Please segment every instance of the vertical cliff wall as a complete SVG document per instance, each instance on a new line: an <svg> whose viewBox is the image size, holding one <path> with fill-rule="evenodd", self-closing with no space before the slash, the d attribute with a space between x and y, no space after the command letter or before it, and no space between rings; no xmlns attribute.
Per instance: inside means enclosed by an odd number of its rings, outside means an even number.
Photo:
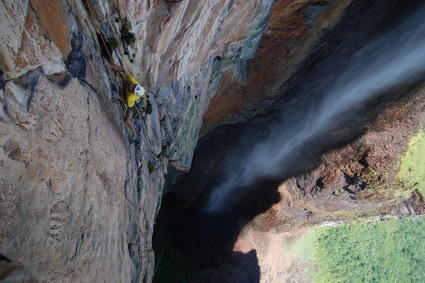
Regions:
<svg viewBox="0 0 425 283"><path fill-rule="evenodd" d="M172 190L188 207L206 203L209 189L222 178L223 158L233 152L240 153L239 134L249 128L251 142L268 134L265 126L275 114L307 99L303 93L312 89L322 70L329 71L328 81L335 77L338 71L331 62L324 59L334 55L342 66L347 55L370 37L369 28L381 20L386 11L396 11L400 6L398 1L370 3L366 1L260 0L159 1L38 0L16 1L0 0L0 102L2 106L0 113L0 253L38 271L42 280L57 281L152 281L155 258L151 242L155 218L159 209L166 176ZM278 188L274 182L270 201L244 203L254 209L248 213L251 218L277 204L269 213L254 219L261 229L284 229L282 223L296 226L316 212L318 222L329 216L328 211L311 211L323 204L320 194L326 194L325 199L341 186L351 185L358 189L351 179L357 175L371 176L373 168L389 155L402 153L411 132L422 120L420 114L406 117L405 113L419 113L422 104L405 101L378 119L370 138L358 139L351 147L328 153L329 160L305 175L290 180ZM103 64L110 59L136 76L147 89L152 105L152 113L134 120L140 137L135 144L128 144L128 130L123 122L124 109L117 99L123 89L123 80ZM396 123L413 116L414 125L404 133L396 151L380 152L380 130L384 120ZM395 211L409 199L405 214L421 212L422 204L416 194L408 194L396 203L390 196L375 201L385 201L386 209ZM177 171L186 172L190 169L199 136L203 136L192 171L178 187L173 186L179 178ZM354 29L366 11L379 16L375 21L366 16L361 27L367 32L359 36ZM332 202L332 209L342 208L336 204L342 198L348 206L351 200L348 191ZM345 142L354 137L347 134L352 128L345 128L335 135ZM70 40L80 35L84 41L81 50ZM348 151L351 163L338 158ZM341 162L350 169L341 171ZM304 198L293 197L301 191ZM364 201L369 195L359 193ZM282 203L275 200L284 195ZM337 26L342 16L345 22ZM293 202L303 208L293 208ZM395 137L392 132L385 140ZM403 94L415 88L411 86Z"/></svg>
<svg viewBox="0 0 425 283"><path fill-rule="evenodd" d="M239 57L246 61L254 55L268 16L272 1L210 1L203 3L196 1L39 1L1 1L1 42L0 49L2 122L1 145L1 226L0 251L10 258L38 271L42 280L75 280L152 281L154 258L151 243L153 224L159 207L164 180L169 163L179 170L187 171L190 167L203 115L220 84L224 71L234 70L244 75L243 67L238 64L217 64L222 58L239 61ZM104 62L110 57L136 76L147 89L152 103L152 114L135 120L141 138L133 146L128 143L128 131L122 121L123 111L115 98L122 93L123 84L118 75L104 68ZM82 49L71 45L71 39L83 35ZM122 34L133 34L134 40L126 40ZM103 39L110 45L107 52Z"/></svg>
<svg viewBox="0 0 425 283"><path fill-rule="evenodd" d="M202 3L198 1L148 1L147 3L129 2L127 13L133 25L136 35L141 39L134 57L135 64L139 65L147 84L154 94L160 110L160 118L166 132L167 141L170 145L168 151L172 164L180 170L188 171L192 163L193 151L198 139L198 132L201 127L203 114L208 107L210 98L214 96L221 83L223 72L232 71L238 72L238 62L248 60L254 55L268 16L268 12L273 1L268 0L254 1L225 1L221 0ZM229 61L228 65L217 65L221 57Z"/></svg>
<svg viewBox="0 0 425 283"><path fill-rule="evenodd" d="M167 161L162 153L161 132L157 106L153 102L151 114L137 121L140 140L134 145L129 145L127 129L123 122L123 109L114 98L122 92L122 83L117 75L105 69L100 46L97 40L95 25L101 22L106 25L104 38L120 36L118 30L113 28L113 19L102 21L111 13L109 3L106 10L99 9L99 3L89 2L99 14L93 19L85 2L47 1L1 1L0 5L1 37L0 52L1 56L0 113L0 227L0 252L16 263L20 263L36 271L41 280L61 282L66 281L106 281L125 282L152 281L154 256L151 241L154 222L159 207ZM84 77L74 78L65 66L70 62L68 56L73 57L83 70ZM72 48L71 39L79 33L83 36L82 49L69 55ZM115 58L122 56L116 51Z"/></svg>

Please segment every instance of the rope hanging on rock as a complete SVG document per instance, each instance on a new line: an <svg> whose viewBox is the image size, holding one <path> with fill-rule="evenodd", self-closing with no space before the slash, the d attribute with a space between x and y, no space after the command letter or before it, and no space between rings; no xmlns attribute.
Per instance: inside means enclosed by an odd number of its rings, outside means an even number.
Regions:
<svg viewBox="0 0 425 283"><path fill-rule="evenodd" d="M111 62L113 62L113 60L108 48L108 45L107 45L105 40L102 34L98 24L97 21L97 19L94 23L97 33L99 34L104 45L107 53L109 57ZM85 0L86 3L88 7L90 12L93 19L96 19L95 15L94 14L90 4L88 0Z"/></svg>

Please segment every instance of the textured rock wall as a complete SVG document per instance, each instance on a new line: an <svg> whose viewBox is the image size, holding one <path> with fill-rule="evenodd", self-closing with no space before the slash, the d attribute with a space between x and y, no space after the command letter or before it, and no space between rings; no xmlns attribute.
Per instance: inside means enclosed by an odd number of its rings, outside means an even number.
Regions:
<svg viewBox="0 0 425 283"><path fill-rule="evenodd" d="M17 77L34 68L42 66L47 74L51 74L60 72L64 70L61 51L57 46L62 47L65 52L69 32L65 27L60 16L62 12L62 8L56 1L49 1L42 10L39 1L13 1L1 0L0 5L1 12L0 17L1 26L0 29L0 34L2 41L0 48L0 68L7 73L9 77ZM54 36L60 33L62 38Z"/></svg>
<svg viewBox="0 0 425 283"><path fill-rule="evenodd" d="M35 71L30 75L40 77L34 89L28 89L25 97L17 96L24 93L13 90L22 86L9 82L0 93L0 100L2 104L1 118L0 209L0 249L3 254L38 271L43 280L62 281L66 280L77 281L128 281L152 277L154 256L151 245L151 238L154 221L159 205L166 161L154 153L162 147L155 135L160 125L151 120L158 120L158 113L155 106L152 114L144 120L140 130L143 137L137 148L129 146L121 117L123 113L106 98L75 78L64 88ZM148 168L148 160L156 166L152 173Z"/></svg>
<svg viewBox="0 0 425 283"><path fill-rule="evenodd" d="M208 107L210 98L214 96L221 82L223 72L232 70L237 73L240 68L238 61L250 59L254 54L266 22L268 12L273 1L268 0L244 1L234 1L218 0L202 2L192 0L179 2L149 1L142 3L135 1L128 1L127 14L132 23L133 29L137 37L141 39L139 44L134 52L134 62L140 66L139 72L155 97L160 109L160 118L166 133L167 141L170 145L168 152L173 165L180 170L186 171L190 168L194 149L198 139L198 133L202 123L202 116ZM230 63L226 66L216 64L220 57L236 63Z"/></svg>
<svg viewBox="0 0 425 283"><path fill-rule="evenodd" d="M1 54L0 123L0 227L0 253L38 272L42 280L59 282L68 281L102 281L125 282L151 281L153 275L154 257L151 241L155 216L158 210L168 161L162 151L162 140L157 105L153 104L151 114L136 121L141 138L135 145L128 144L128 133L123 121L123 108L112 99L121 92L121 83L119 77L105 69L95 31L96 20L90 16L83 2L51 1L2 1L0 12L2 41L0 45ZM86 77L82 80L74 78L65 70L65 62L71 47L70 43L71 33L81 31L84 37L83 52L86 58ZM92 3L94 10L102 12L97 3ZM118 34L117 30L111 29L106 32ZM99 16L108 17L108 10ZM118 51L113 57L122 58Z"/></svg>
<svg viewBox="0 0 425 283"><path fill-rule="evenodd" d="M211 104L203 118L203 125L201 131L201 136L219 125L239 123L252 119L262 114L281 94L281 87L302 64L303 60L311 53L323 36L325 32L332 28L338 21L347 6L352 1L312 1L298 0L294 1L274 1L270 11L268 22L262 23L266 25L254 56L246 58L241 58L235 62L235 58L222 58L219 65L228 64L229 59L233 64L243 65L243 81L231 72L227 72L222 83L215 96L211 99Z"/></svg>
<svg viewBox="0 0 425 283"><path fill-rule="evenodd" d="M1 159L0 218L2 229L0 236L0 252L12 259L38 271L42 280L57 281L152 281L154 258L151 241L153 227L159 207L164 180L169 162L177 169L187 171L190 167L203 115L221 82L223 72L233 69L238 78L244 76L243 64L217 64L221 57L236 61L250 59L254 55L273 0L231 1L219 0L202 3L198 1L87 1L11 1L2 0L0 4L1 38L0 50L1 66ZM118 38L118 45L111 55L116 64L121 64L138 78L147 88L153 104L153 113L135 121L141 138L134 146L128 144L127 130L122 121L123 108L113 102L122 90L122 80L104 67L106 53L97 33L101 33L104 39ZM83 53L86 59L86 78L71 78L64 65L71 50L70 40L79 31L84 37ZM126 21L136 37L134 45L120 41L120 31Z"/></svg>
<svg viewBox="0 0 425 283"><path fill-rule="evenodd" d="M65 279L80 281L87 279L91 281L102 278L114 278L118 282L123 274L130 275L130 258L126 256L127 250L126 232L129 220L126 211L127 204L124 193L125 184L130 169L126 162L127 155L123 133L111 133L109 122L95 93L86 89L76 80L72 80L68 88L62 89L43 77L32 94L32 100L28 108L21 106L8 91L8 86L1 94L1 99L5 109L2 113L1 190L1 251L14 260L18 260L39 271L42 279L61 280ZM94 267L92 263L102 258L102 265ZM114 272L117 267L127 271L122 274Z"/></svg>
<svg viewBox="0 0 425 283"><path fill-rule="evenodd" d="M2 107L0 113L0 227L0 252L37 270L45 281L151 281L154 273L154 255L151 241L153 228L160 205L165 176L169 173L169 164L182 171L189 170L201 127L201 135L213 132L221 125L239 123L254 119L268 107L282 108L276 105L277 95L287 81L299 68L304 59L315 52L322 37L339 19L350 1L316 1L306 0L288 1L254 0L165 1L153 0L102 1L98 0L81 1L53 0L10 1L0 0L0 65L1 71L0 96ZM122 80L104 67L105 60L110 59L97 32L106 40L114 38L118 40L118 47L110 52L113 60L134 74L147 89L152 103L152 114L135 120L141 138L133 146L128 143L128 131L123 123L124 109L114 101L122 91ZM86 78L71 78L64 64L71 49L70 40L75 32L82 32L84 39L83 53L86 59ZM120 32L126 21L135 36L135 43L123 43ZM186 191L180 195L191 204L197 201L200 191ZM225 138L208 139L205 144L216 149L213 143L231 140L239 133L235 131ZM326 171L314 172L302 183L307 187ZM208 150L204 160L217 161L222 156ZM197 167L215 171L214 163L199 162ZM258 227L275 227L281 224L263 225L259 217ZM294 218L306 216L295 211Z"/></svg>

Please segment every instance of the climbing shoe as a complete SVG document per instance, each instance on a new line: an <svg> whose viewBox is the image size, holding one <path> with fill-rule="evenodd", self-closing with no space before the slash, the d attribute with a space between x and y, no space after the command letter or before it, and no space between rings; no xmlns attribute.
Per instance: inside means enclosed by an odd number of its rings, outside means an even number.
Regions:
<svg viewBox="0 0 425 283"><path fill-rule="evenodd" d="M130 144L135 142L136 141L136 137L137 136L133 135L129 138Z"/></svg>

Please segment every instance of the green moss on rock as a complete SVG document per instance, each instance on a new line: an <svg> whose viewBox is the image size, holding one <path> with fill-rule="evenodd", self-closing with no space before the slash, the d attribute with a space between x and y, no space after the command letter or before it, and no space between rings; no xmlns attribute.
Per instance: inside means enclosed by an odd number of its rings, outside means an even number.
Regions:
<svg viewBox="0 0 425 283"><path fill-rule="evenodd" d="M149 174L152 174L154 172L155 168L154 164L150 161L148 161L148 170Z"/></svg>
<svg viewBox="0 0 425 283"><path fill-rule="evenodd" d="M417 189L423 198L425 195L425 136L424 132L421 128L416 135L412 137L408 144L407 150L401 160L400 169L398 175L399 180L407 187L413 189Z"/></svg>
<svg viewBox="0 0 425 283"><path fill-rule="evenodd" d="M118 48L119 45L118 40L112 37L110 38L108 38L108 43L107 41L109 49L114 50L117 48Z"/></svg>

